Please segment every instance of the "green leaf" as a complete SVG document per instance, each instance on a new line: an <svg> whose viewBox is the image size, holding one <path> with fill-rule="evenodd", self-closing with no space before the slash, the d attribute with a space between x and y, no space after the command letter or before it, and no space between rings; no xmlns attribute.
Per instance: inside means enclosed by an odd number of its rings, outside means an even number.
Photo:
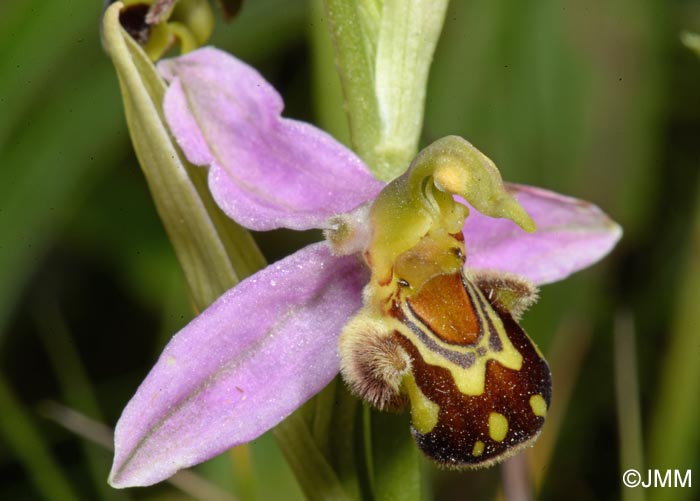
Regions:
<svg viewBox="0 0 700 501"><path fill-rule="evenodd" d="M112 106L109 101L110 79L105 67L74 73L70 85L55 86L52 91L56 97L31 116L27 126L18 130L14 141L6 147L0 147L0 163L4 166L0 171L0 232L4 241L0 246L0 331L2 337L7 332L5 328L15 305L21 298L21 290L65 220L79 205L94 179L102 174L108 163L95 160L101 158L114 158L123 141L114 130L119 111L117 106Z"/></svg>
<svg viewBox="0 0 700 501"><path fill-rule="evenodd" d="M40 302L36 310L35 320L40 337L65 402L72 408L81 410L99 421L103 421L97 399L96 390L92 384L63 317L56 303L48 299ZM90 476L94 487L103 501L124 501L130 498L125 492L111 488L105 481L110 469L110 454L101 447L84 440L81 444Z"/></svg>
<svg viewBox="0 0 700 501"><path fill-rule="evenodd" d="M183 269L196 307L201 311L223 292L264 265L263 258L249 233L228 219L213 202L206 186L206 171L195 167L188 163L174 143L163 117L161 105L165 90L165 84L144 52L126 33L119 24L120 3L115 3L105 12L104 25L105 43L113 62L119 78L129 130L136 153L152 194L157 209Z"/></svg>
<svg viewBox="0 0 700 501"><path fill-rule="evenodd" d="M389 181L405 171L417 150L422 127L427 79L434 51L441 31L448 2L444 0L419 0L408 2L401 0L366 0L357 2L352 0L326 0L328 21L336 48L337 62L344 93L354 149L363 158L377 178Z"/></svg>
<svg viewBox="0 0 700 501"><path fill-rule="evenodd" d="M92 52L89 47L82 49L81 57L75 58L76 49L86 42L85 35L94 36L95 16L99 14L100 6L90 2L69 2L34 0L27 0L20 2L3 2L0 6L0 102L2 106L2 118L0 122L0 151L7 147L17 129L24 127L23 115L38 102L45 99L47 87L52 90L64 71L77 72L85 67Z"/></svg>
<svg viewBox="0 0 700 501"><path fill-rule="evenodd" d="M687 47L691 50L700 58L700 34L689 32L681 32L681 42Z"/></svg>
<svg viewBox="0 0 700 501"><path fill-rule="evenodd" d="M677 469L684 475L686 470L697 464L700 433L698 426L698 416L700 412L700 366L697 362L698 347L700 347L700 313L697 302L700 295L700 203L696 211L680 289L668 347L665 354L657 390L650 432L648 457L651 467L662 471ZM673 499L691 499L691 489L675 489ZM666 499L668 495L664 489L649 489L650 499Z"/></svg>
<svg viewBox="0 0 700 501"><path fill-rule="evenodd" d="M59 501L74 499L79 499L63 474L59 465L50 454L47 444L41 436L31 417L16 398L4 377L0 375L0 422L0 435L4 442L17 457L32 479L33 483L44 499Z"/></svg>

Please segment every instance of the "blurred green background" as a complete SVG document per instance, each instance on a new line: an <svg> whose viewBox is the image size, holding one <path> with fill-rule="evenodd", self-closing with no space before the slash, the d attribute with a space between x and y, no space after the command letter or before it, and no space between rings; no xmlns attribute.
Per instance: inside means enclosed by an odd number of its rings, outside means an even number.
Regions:
<svg viewBox="0 0 700 501"><path fill-rule="evenodd" d="M551 361L555 388L553 407L542 437L528 455L539 499L700 499L699 489L625 489L620 474L628 468L693 470L695 486L700 480L700 59L678 41L681 30L700 31L700 1L680 0L452 0L430 78L423 143L451 134L462 134L494 160L507 180L545 187L596 202L625 228L625 237L612 255L594 268L542 290L540 301L522 323ZM62 405L111 427L169 337L192 317L182 277L131 149L114 72L98 41L101 1L7 0L0 3L0 499L191 499L169 483L146 489L113 491L105 483L111 461L110 452L67 429L72 426L104 438L103 430L85 425ZM319 3L299 0L250 0L235 23L218 25L213 42L256 66L286 98L286 115L318 123L342 138L347 137ZM246 450L229 453L198 468L185 487L207 498L211 485L244 499L300 499L302 495L272 438L265 436ZM501 491L500 469L463 473L439 471L426 464L426 497L437 499L495 499ZM256 236L270 262L290 252L319 235L279 232Z"/></svg>

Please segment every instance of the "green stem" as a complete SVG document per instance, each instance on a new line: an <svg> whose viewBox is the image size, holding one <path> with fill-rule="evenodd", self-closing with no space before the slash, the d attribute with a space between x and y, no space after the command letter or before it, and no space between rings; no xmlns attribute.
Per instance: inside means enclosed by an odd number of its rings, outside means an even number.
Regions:
<svg viewBox="0 0 700 501"><path fill-rule="evenodd" d="M409 422L406 414L399 415L385 412L373 412L371 416L372 450L372 462L374 467L373 478L375 499L379 501L406 501L417 500L421 498L422 481L420 465L420 454L411 437Z"/></svg>
<svg viewBox="0 0 700 501"><path fill-rule="evenodd" d="M343 488L337 475L328 463L316 443L307 425L302 413L303 409L300 409L276 427L273 432L287 460L295 474L306 496L311 500L343 501L352 499Z"/></svg>
<svg viewBox="0 0 700 501"><path fill-rule="evenodd" d="M635 328L631 314L619 313L616 319L614 337L615 383L620 451L620 475L630 467L642 472L644 464L642 449L642 431L639 398L638 377L636 354ZM644 489L627 489L622 490L622 500L627 501L642 501L646 498Z"/></svg>

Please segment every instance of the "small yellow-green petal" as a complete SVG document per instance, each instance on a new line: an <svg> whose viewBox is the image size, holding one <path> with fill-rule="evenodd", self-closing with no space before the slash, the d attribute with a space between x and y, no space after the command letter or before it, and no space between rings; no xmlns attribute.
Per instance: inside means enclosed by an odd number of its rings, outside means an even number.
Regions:
<svg viewBox="0 0 700 501"><path fill-rule="evenodd" d="M177 0L169 2L156 2L152 0L124 0L125 7L143 6L143 30L144 40L138 40L145 52L152 61L156 61L165 55L174 45L179 43L180 53L187 53L205 44L212 34L214 26L214 16L208 0ZM150 4L150 8L146 12L145 7Z"/></svg>
<svg viewBox="0 0 700 501"><path fill-rule="evenodd" d="M177 4L173 13L172 20L183 24L188 29L196 44L195 48L204 44L211 36L214 26L214 17L209 0L180 0ZM182 52L185 52L184 47Z"/></svg>

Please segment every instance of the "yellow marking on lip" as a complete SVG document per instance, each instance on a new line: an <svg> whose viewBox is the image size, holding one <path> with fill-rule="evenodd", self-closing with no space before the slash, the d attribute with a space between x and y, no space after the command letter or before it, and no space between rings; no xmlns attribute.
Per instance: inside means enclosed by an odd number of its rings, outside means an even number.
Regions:
<svg viewBox="0 0 700 501"><path fill-rule="evenodd" d="M490 438L496 442L500 442L504 440L507 434L508 430L508 422L507 418L503 415L499 413L495 412L491 412L489 416L488 424L489 434Z"/></svg>
<svg viewBox="0 0 700 501"><path fill-rule="evenodd" d="M479 440L477 441L476 441L473 447L472 454L472 456L477 457L481 456L484 452L485 446L484 442L483 442Z"/></svg>
<svg viewBox="0 0 700 501"><path fill-rule="evenodd" d="M531 396L529 402L532 410L535 415L539 417L545 417L547 412L547 405L542 395L538 394Z"/></svg>
<svg viewBox="0 0 700 501"><path fill-rule="evenodd" d="M438 415L440 407L425 396L425 395L417 385L413 375L407 375L403 381L403 387L408 394L411 402L411 420L413 425L418 432L422 434L426 434L433 430L438 421Z"/></svg>

